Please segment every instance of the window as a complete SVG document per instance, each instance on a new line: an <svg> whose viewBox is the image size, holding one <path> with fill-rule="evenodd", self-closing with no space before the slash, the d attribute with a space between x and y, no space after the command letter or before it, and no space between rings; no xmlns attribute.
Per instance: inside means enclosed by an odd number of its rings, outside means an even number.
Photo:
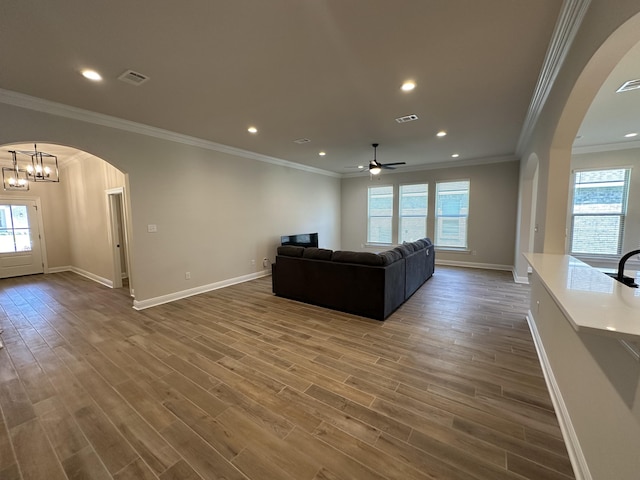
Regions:
<svg viewBox="0 0 640 480"><path fill-rule="evenodd" d="M570 250L572 254L615 255L620 254L623 234L630 174L630 169L620 168L618 169L576 171L574 175L571 228Z"/></svg>
<svg viewBox="0 0 640 480"><path fill-rule="evenodd" d="M6 205L0 205L0 253L9 253L31 251L32 249L27 207L26 205Z"/></svg>
<svg viewBox="0 0 640 480"><path fill-rule="evenodd" d="M428 204L428 184L417 184L415 185L401 185L399 193L399 243L414 241L426 237L427 208Z"/></svg>
<svg viewBox="0 0 640 480"><path fill-rule="evenodd" d="M470 181L437 182L436 186L435 245L440 247L467 248L467 223L469 207L469 191Z"/></svg>
<svg viewBox="0 0 640 480"><path fill-rule="evenodd" d="M393 186L385 186L383 187L369 187L368 194L368 237L367 241L373 243L392 243L393 196Z"/></svg>

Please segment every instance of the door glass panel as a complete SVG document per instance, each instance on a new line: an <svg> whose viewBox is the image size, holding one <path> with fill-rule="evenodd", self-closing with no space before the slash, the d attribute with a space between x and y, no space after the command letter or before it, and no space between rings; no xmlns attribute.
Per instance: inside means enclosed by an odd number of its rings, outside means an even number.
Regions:
<svg viewBox="0 0 640 480"><path fill-rule="evenodd" d="M0 205L0 253L8 253L32 251L31 235L29 225L27 205Z"/></svg>

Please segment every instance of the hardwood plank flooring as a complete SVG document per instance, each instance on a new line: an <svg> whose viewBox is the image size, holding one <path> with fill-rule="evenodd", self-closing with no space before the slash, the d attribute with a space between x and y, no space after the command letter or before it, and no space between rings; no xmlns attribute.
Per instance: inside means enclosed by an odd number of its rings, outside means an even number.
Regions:
<svg viewBox="0 0 640 480"><path fill-rule="evenodd" d="M436 274L384 323L275 297L268 277L136 312L124 290L112 290L69 272L0 280L0 326L4 348L0 350L0 476L3 480L76 479L148 479L171 480L226 479L251 480L507 480L574 479L572 470L525 318L530 288L514 284L510 273L438 266Z"/></svg>

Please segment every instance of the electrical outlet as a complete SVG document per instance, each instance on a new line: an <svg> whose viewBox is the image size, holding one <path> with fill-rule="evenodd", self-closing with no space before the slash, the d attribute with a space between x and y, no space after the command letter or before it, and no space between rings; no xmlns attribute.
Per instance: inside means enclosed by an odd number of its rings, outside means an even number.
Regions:
<svg viewBox="0 0 640 480"><path fill-rule="evenodd" d="M269 259L265 257L263 260L263 267L266 268L269 266Z"/></svg>
<svg viewBox="0 0 640 480"><path fill-rule="evenodd" d="M191 276L190 272L185 272L185 279L188 280L192 277Z"/></svg>
<svg viewBox="0 0 640 480"><path fill-rule="evenodd" d="M256 265L256 263L255 259L252 259L251 261L251 265L254 266Z"/></svg>

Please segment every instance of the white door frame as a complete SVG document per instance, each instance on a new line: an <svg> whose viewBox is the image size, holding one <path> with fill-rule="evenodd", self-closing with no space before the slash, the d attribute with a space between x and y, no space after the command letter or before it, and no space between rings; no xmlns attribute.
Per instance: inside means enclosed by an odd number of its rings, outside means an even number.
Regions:
<svg viewBox="0 0 640 480"><path fill-rule="evenodd" d="M42 216L42 210L41 201L39 196L29 197L24 196L0 195L0 202L7 200L14 201L35 201L36 205L36 218L38 223L40 247L41 251L41 256L43 264L43 273L45 274L49 273L45 234L44 226Z"/></svg>
<svg viewBox="0 0 640 480"><path fill-rule="evenodd" d="M105 190L107 198L107 206L109 222L109 241L111 245L113 266L113 281L112 288L123 288L122 280L121 253L124 252L126 263L127 273L129 276L129 289L131 293L132 288L130 270L130 261L127 222L127 214L125 198L125 191L124 186ZM121 215L121 224L119 224L116 212L116 206L115 202L118 202ZM118 243L117 233L121 230L122 237L122 244Z"/></svg>

